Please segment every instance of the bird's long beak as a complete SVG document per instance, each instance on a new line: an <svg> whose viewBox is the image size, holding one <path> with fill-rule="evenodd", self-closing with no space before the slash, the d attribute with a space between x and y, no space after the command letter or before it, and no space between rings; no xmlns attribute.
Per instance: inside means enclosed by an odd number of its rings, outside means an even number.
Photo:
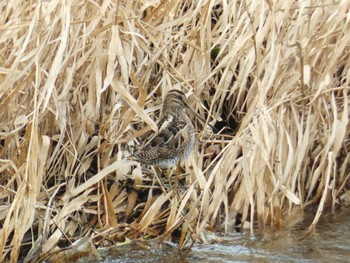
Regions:
<svg viewBox="0 0 350 263"><path fill-rule="evenodd" d="M205 119L196 112L186 103L186 105L187 109L199 119L202 123L202 124L206 125L206 124L210 127L211 127L212 130L217 133L218 132L216 128L210 124L208 123L207 122Z"/></svg>

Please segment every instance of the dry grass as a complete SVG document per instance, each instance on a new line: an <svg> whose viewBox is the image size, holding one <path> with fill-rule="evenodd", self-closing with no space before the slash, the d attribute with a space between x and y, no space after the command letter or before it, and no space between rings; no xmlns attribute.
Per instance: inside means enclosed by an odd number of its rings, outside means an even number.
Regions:
<svg viewBox="0 0 350 263"><path fill-rule="evenodd" d="M313 228L326 205L335 209L349 189L349 159L350 43L349 0L332 1L131 1L4 1L0 2L0 227L0 261L7 260L14 262L21 256L32 262L39 260L58 245L64 245L82 236L92 237L96 245L103 246L128 239L157 238L161 241L177 235L180 247L194 240L204 240L203 230L229 226L238 214L242 221L255 222L249 226L280 226L295 207L318 206ZM155 175L125 159L140 135L151 129L155 130L160 100L173 87L189 92L193 108L218 127L231 126L235 131L225 128L218 134L213 134L198 123L199 142L189 161L183 167L188 175L180 179L179 196L171 190L160 191ZM210 53L214 47L218 54Z"/></svg>

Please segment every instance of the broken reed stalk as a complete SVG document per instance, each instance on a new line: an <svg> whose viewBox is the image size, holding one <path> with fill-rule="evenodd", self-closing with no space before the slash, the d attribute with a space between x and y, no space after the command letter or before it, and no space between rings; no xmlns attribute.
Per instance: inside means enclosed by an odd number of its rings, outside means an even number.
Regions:
<svg viewBox="0 0 350 263"><path fill-rule="evenodd" d="M309 2L279 1L275 3L249 1L161 1L152 3L139 1L99 2L56 1L39 3L6 1L0 2L0 66L0 260L17 261L20 255L28 262L42 258L58 245L63 245L82 236L92 237L96 245L105 245L107 241L120 242L127 238L159 238L164 241L172 236L178 236L180 248L196 240L206 242L202 233L207 229L227 228L239 214L242 222L250 222L252 232L256 223L262 229L266 226L280 227L285 219L297 207L319 206L313 227L328 204L333 208L347 199L349 182L349 82L350 78L348 1L329 2L317 1L310 7ZM221 134L211 135L198 124L200 142L184 167L187 176L180 180L179 195L160 191L154 175L126 160L130 150L147 130L156 130L156 117L162 97L172 88L179 88L190 93L193 108L222 130Z"/></svg>

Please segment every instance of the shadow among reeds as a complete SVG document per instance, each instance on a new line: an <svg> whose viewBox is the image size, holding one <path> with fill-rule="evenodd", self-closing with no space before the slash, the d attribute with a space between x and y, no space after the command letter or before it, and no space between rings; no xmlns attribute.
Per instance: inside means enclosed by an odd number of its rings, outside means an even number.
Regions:
<svg viewBox="0 0 350 263"><path fill-rule="evenodd" d="M156 239L159 243L173 238L181 248L196 241L205 242L205 231L227 231L239 217L240 227L247 226L252 230L272 226L278 229L297 206L301 218L304 207L316 206L315 219L310 227L314 228L325 207L333 209L349 200L349 122L350 78L348 1L314 1L311 7L308 2L282 1L273 2L255 1L207 1L62 1L36 2L4 1L0 3L0 227L0 261L17 261L20 256L25 262L39 261L59 246L63 247L82 237L88 237L98 246L107 246L127 240ZM156 122L163 96L173 87L187 92L192 108L207 119L206 125L196 121L198 143L190 158L172 173L179 178L177 188L161 189L158 179L163 175L126 159L148 131L157 129ZM213 132L207 124L213 125L219 131Z"/></svg>

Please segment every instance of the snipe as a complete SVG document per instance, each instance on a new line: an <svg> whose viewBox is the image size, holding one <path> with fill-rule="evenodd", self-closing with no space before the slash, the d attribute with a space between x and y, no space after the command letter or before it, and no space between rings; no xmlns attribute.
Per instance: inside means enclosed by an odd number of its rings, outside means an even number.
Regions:
<svg viewBox="0 0 350 263"><path fill-rule="evenodd" d="M133 154L132 159L143 164L152 165L162 168L168 168L172 167L189 156L193 149L195 141L195 133L193 124L189 115L189 111L193 111L188 105L185 94L181 91L177 90L170 90L166 96L163 103L162 111L158 125L158 132L153 134L148 138L146 138L147 143L143 147Z"/></svg>

